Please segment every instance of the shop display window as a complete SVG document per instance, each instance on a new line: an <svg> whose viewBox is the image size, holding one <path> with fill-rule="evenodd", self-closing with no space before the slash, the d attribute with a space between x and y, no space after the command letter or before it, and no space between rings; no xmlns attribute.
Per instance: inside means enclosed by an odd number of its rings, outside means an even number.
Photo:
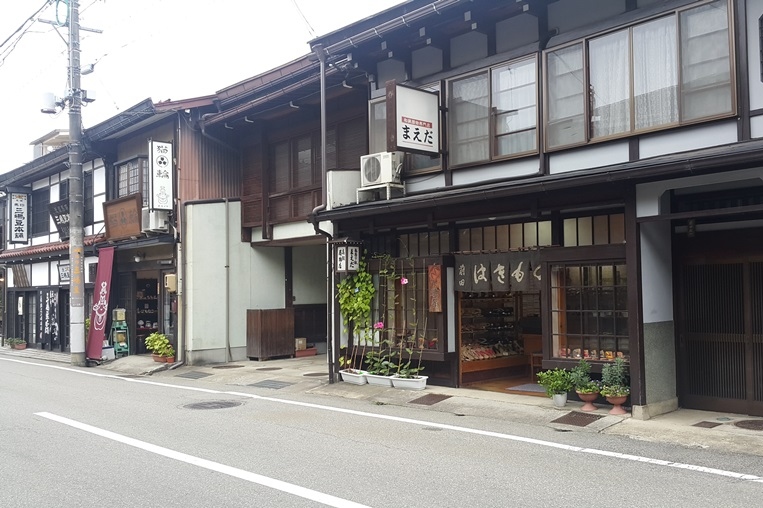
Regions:
<svg viewBox="0 0 763 508"><path fill-rule="evenodd" d="M629 346L627 300L627 276L624 262L619 263L603 263L552 265L551 270L551 306L553 358L568 358L575 359L584 358L594 361L611 361L620 356L628 362L630 353Z"/></svg>

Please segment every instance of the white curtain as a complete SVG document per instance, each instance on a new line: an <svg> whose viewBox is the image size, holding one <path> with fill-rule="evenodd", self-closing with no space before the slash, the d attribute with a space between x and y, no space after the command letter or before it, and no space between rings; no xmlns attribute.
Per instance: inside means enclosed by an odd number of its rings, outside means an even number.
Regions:
<svg viewBox="0 0 763 508"><path fill-rule="evenodd" d="M536 102L536 59L532 59L492 69L492 105L494 113L494 126L496 139L495 150L497 156L526 152L535 150L537 145L536 140L537 111Z"/></svg>
<svg viewBox="0 0 763 508"><path fill-rule="evenodd" d="M590 86L589 91L592 110L591 115L592 138L604 137L630 131L631 123L629 40L628 30L623 30L606 36L591 40L589 44L589 71Z"/></svg>
<svg viewBox="0 0 763 508"><path fill-rule="evenodd" d="M449 140L451 164L456 165L485 160L489 159L489 112L488 77L486 73L451 82L448 117L450 126L450 135Z"/></svg>
<svg viewBox="0 0 763 508"><path fill-rule="evenodd" d="M635 108L635 126L636 130L647 129L678 122L677 79L676 21L674 15L633 27L633 55L634 67L633 72Z"/></svg>

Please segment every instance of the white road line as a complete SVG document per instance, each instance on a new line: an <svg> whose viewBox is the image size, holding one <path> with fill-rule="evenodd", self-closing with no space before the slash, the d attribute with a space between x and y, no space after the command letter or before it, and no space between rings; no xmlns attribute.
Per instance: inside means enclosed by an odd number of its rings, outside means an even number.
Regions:
<svg viewBox="0 0 763 508"><path fill-rule="evenodd" d="M336 508L369 508L368 506L279 480L190 455L122 435L57 415L45 412L33 413L41 417L108 439L152 453L223 474L290 494Z"/></svg>
<svg viewBox="0 0 763 508"><path fill-rule="evenodd" d="M585 448L548 441L501 433L407 418L371 413L360 411L316 404L262 396L240 392L203 389L111 375L107 375L64 367L0 358L0 361L7 361L63 370L89 375L163 387L217 394L231 395L248 398L327 411L421 426L425 426L507 440L563 450L575 453L582 453L605 456L617 459L646 463L659 466L675 468L732 478L757 483L763 483L763 477L754 475L689 464L675 462L590 448Z"/></svg>

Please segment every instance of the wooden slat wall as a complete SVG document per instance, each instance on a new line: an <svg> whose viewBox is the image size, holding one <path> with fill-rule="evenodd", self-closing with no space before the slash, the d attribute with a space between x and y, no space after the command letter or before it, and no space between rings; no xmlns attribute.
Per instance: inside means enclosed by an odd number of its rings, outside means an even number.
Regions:
<svg viewBox="0 0 763 508"><path fill-rule="evenodd" d="M263 170L262 163L261 145L247 146L243 151L243 170L244 174L242 196L242 226L247 227L257 227L262 225L262 193L263 189L262 184L262 174Z"/></svg>
<svg viewBox="0 0 763 508"><path fill-rule="evenodd" d="M184 122L180 122L180 137L182 141L178 144L178 196L185 201L204 199L237 198L241 196L242 188L242 175L241 158L239 154L205 137L199 132L193 130Z"/></svg>

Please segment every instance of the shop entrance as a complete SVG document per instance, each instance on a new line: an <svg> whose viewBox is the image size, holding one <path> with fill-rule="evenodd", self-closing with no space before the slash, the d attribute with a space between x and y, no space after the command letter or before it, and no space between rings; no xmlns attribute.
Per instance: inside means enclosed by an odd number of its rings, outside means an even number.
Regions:
<svg viewBox="0 0 763 508"><path fill-rule="evenodd" d="M683 257L678 271L679 309L679 349L678 353L679 369L680 402L683 407L707 410L732 412L763 416L763 257L747 255L734 248L736 253L716 256L694 252Z"/></svg>

